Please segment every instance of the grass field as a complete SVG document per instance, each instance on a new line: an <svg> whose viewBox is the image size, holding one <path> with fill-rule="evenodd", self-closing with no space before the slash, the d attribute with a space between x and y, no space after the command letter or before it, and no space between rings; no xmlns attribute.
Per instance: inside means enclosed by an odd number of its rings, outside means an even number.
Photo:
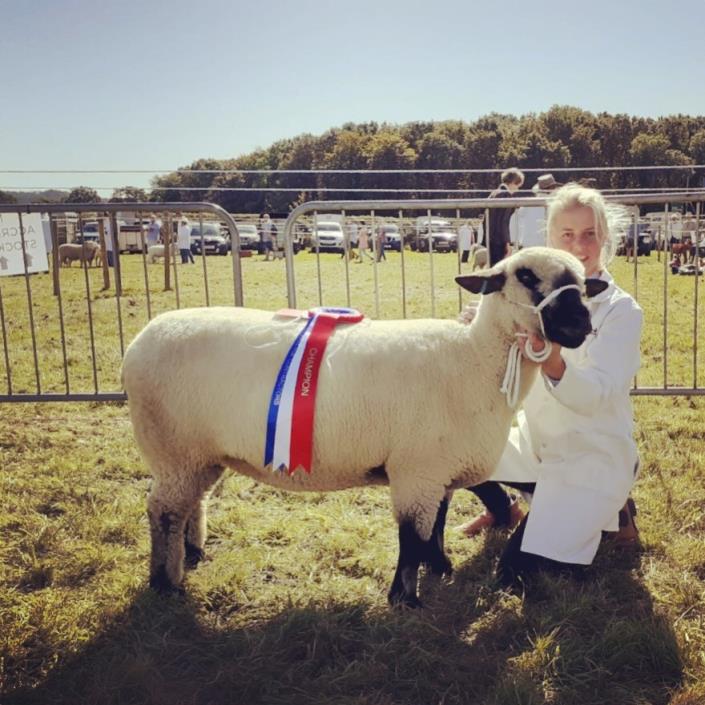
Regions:
<svg viewBox="0 0 705 705"><path fill-rule="evenodd" d="M211 501L208 560L187 577L187 598L159 599L145 587L149 543L144 504L150 478L134 447L126 407L120 404L4 404L0 429L0 527L0 703L317 703L384 705L418 703L700 705L705 702L705 502L702 398L635 398L637 437L644 465L636 491L643 550L626 553L603 546L585 582L545 576L528 596L497 591L491 573L506 536L499 531L470 541L449 530L446 542L457 572L449 580L422 579L421 594L427 609L411 613L389 610L385 596L396 562L397 539L386 490L352 490L334 494L288 495L230 474ZM94 391L90 337L86 325L90 299L100 391L118 390L121 351L114 291L101 292L101 273L89 271L90 297L85 296L85 272L62 270L62 311L67 329L67 363L71 391ZM668 275L667 379L671 385L693 386L693 279ZM647 314L640 385L663 385L663 265L654 256L639 260L638 296ZM66 391L57 304L49 275L30 277L43 390ZM18 278L0 280L8 336L13 392L36 390L25 282ZM349 264L350 304L376 316L375 278L379 285L379 316L401 316L402 271L395 253L379 266ZM320 265L324 305L347 304L346 267L338 256L299 254L295 263L299 306L319 304L317 272ZM287 305L284 264L243 259L245 304L273 309ZM124 294L119 303L126 343L148 320L141 257L124 257ZM431 315L429 255L406 253L407 316ZM454 255L433 257L436 316L453 317L459 306ZM226 257L208 258L210 304L233 303L231 266ZM202 260L194 267L178 267L180 306L205 304ZM161 266L149 267L151 315L176 306L176 292L161 292ZM479 509L469 492L455 496L448 526L460 523ZM624 288L634 291L633 266L618 262L612 270ZM6 369L0 363L0 390L7 387ZM702 361L697 360L698 383L705 379Z"/></svg>

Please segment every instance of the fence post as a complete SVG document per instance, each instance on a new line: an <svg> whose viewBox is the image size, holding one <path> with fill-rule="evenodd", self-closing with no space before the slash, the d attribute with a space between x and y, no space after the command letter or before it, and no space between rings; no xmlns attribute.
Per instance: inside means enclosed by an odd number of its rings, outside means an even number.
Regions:
<svg viewBox="0 0 705 705"><path fill-rule="evenodd" d="M110 219L111 233L114 233L113 238L114 252L113 250L115 284L116 296L122 296L122 285L120 259L120 248L119 243L116 212L112 212L110 215Z"/></svg>
<svg viewBox="0 0 705 705"><path fill-rule="evenodd" d="M50 227L52 242L52 268L53 290L54 297L60 295L59 270L60 262L58 249L59 245L58 240L58 231L56 219L50 216Z"/></svg>
<svg viewBox="0 0 705 705"><path fill-rule="evenodd" d="M103 217L98 217L99 238L101 253L101 260L103 276L103 291L110 289L110 280L107 256L107 252L105 232L105 222Z"/></svg>
<svg viewBox="0 0 705 705"><path fill-rule="evenodd" d="M171 274L170 250L171 244L171 216L168 212L165 217L165 223L163 223L162 237L164 244L164 291L171 291L171 282L170 284Z"/></svg>

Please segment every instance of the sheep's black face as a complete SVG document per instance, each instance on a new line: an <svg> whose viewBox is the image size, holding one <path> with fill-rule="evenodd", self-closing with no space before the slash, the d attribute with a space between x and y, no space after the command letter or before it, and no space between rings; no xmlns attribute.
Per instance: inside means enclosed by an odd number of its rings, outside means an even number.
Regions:
<svg viewBox="0 0 705 705"><path fill-rule="evenodd" d="M545 333L548 339L566 348L577 348L583 343L592 329L590 314L582 300L580 294L577 290L572 289L563 292L550 304L541 311Z"/></svg>
<svg viewBox="0 0 705 705"><path fill-rule="evenodd" d="M542 318L544 332L547 339L567 348L577 348L583 343L592 329L589 311L583 303L581 292L576 289L569 289L560 293L555 299L544 306L539 314ZM540 280L530 268L523 268L516 271L518 280L531 292L532 300L535 306L539 306L545 297L540 290ZM552 290L569 285L578 285L578 281L572 273L566 272L552 283Z"/></svg>

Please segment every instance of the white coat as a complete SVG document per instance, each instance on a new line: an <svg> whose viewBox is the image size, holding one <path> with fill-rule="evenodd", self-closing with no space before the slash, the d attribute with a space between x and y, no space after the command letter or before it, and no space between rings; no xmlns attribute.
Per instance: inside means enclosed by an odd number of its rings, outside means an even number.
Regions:
<svg viewBox="0 0 705 705"><path fill-rule="evenodd" d="M510 240L521 247L546 246L546 235L545 231L546 223L546 208L537 206L533 207L525 206L518 209L512 215L510 222Z"/></svg>
<svg viewBox="0 0 705 705"><path fill-rule="evenodd" d="M643 312L633 298L616 286L608 273L604 271L600 278L610 283L608 288L588 302L594 331L578 349L561 351L566 367L563 377L557 384L540 375L529 393L492 480L510 482L535 482L536 486L521 547L523 551L567 563L590 565L596 553L604 530L617 531L617 517L628 496L634 481L638 464L637 448L633 438L633 417L629 389L640 364L639 351Z"/></svg>
<svg viewBox="0 0 705 705"><path fill-rule="evenodd" d="M461 252L465 251L469 251L474 241L474 232L472 228L469 224L465 224L458 230L458 248Z"/></svg>

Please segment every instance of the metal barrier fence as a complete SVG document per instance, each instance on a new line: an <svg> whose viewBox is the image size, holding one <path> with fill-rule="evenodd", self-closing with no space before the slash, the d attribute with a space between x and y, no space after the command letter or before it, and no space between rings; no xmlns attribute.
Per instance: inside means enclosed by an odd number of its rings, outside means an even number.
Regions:
<svg viewBox="0 0 705 705"><path fill-rule="evenodd" d="M205 252L203 215L225 223L232 243L232 280L227 288L233 293L229 305L243 306L243 291L239 233L233 218L219 206L207 203L156 204L152 203L56 204L0 205L0 267L8 266L3 250L11 246L23 252L21 272L17 277L0 277L0 330L2 337L6 394L0 395L0 402L23 401L118 401L127 398L119 389L119 368L125 345L160 308L164 310L164 297L174 295L174 302L165 308L181 308L185 298L177 267L172 216L177 213L197 214L201 241L201 252ZM172 235L163 239L163 289L157 292L149 253L142 224L145 216L156 211L166 216L165 231ZM35 245L23 221L34 213L48 215L47 250L50 254L50 275L30 272L32 259L28 255ZM81 282L77 281L76 268L61 267L58 214L76 213L81 243L78 257ZM120 254L117 212L134 214L138 222L139 253L127 267L126 257ZM101 269L89 266L94 258L84 235L84 213L106 215L107 227L100 218ZM203 255L203 297L197 305L211 305L207 261ZM2 214L13 214L18 218L19 228L2 227ZM144 296L139 298L137 282L143 278ZM103 391L101 383L106 379L113 391ZM107 305L114 298L114 310L109 311ZM32 237L41 238L44 234L32 233ZM24 308L19 298L26 298Z"/></svg>
<svg viewBox="0 0 705 705"><path fill-rule="evenodd" d="M650 194L607 196L607 200L627 207L632 214L631 247L634 262L631 288L618 280L643 305L647 324L657 318L662 332L660 348L656 353L653 337L653 325L647 328L642 344L642 355L650 364L643 367L647 384L642 383L640 374L634 381L632 395L704 395L705 389L699 385L703 372L698 354L702 335L698 322L700 293L701 255L705 255L705 239L701 239L701 213L705 194L688 193ZM346 216L363 212L371 214L373 230L377 216L390 213L401 220L406 212L423 213L429 222L436 212L452 213L459 224L462 213L484 211L485 243L490 244L491 238L489 211L498 208L545 207L547 198L514 198L507 199L390 200L368 201L324 201L303 203L291 212L285 225L288 303L292 308L297 306L297 291L291 240L295 225L302 216L338 212ZM683 305L683 286L673 298L669 289L669 276L673 246L672 206L685 204L694 209L694 241L689 251L695 262L692 290L687 296L691 296L692 306ZM659 234L656 250L663 282L659 299L660 311L657 316L652 305L654 297L653 282L641 301L639 287L639 230L640 208L647 206L663 206L662 230ZM431 234L429 227L428 263L431 317L435 317L437 289ZM400 258L401 270L400 290L403 317L407 317L407 291L403 245ZM346 305L353 305L347 256L344 275ZM375 317L380 316L380 304L377 265L375 261ZM318 304L323 305L320 264L318 268ZM669 331L669 317L675 321L677 340ZM660 363L660 385L656 384L655 363ZM689 327L692 332L687 345L682 330ZM462 306L462 293L458 291L458 308ZM686 377L685 361L687 357L690 370ZM459 257L455 273L462 272ZM316 249L316 260L320 263L320 254ZM669 377L672 367L675 378Z"/></svg>
<svg viewBox="0 0 705 705"><path fill-rule="evenodd" d="M0 384L7 389L0 402L45 401L124 401L118 373L125 346L153 316L165 310L189 306L248 305L271 310L285 306L352 305L376 317L454 316L469 296L460 292L451 279L473 263L462 264L459 253L441 254L435 251L430 227L426 252L413 253L406 250L402 232L399 251L389 253L388 263L375 258L354 268L344 242L342 257L323 256L318 238L310 246L311 254L296 255L293 236L297 226L323 213L338 213L345 218L362 218L374 234L377 225L389 221L408 222L411 217L430 220L447 213L455 228L471 214L485 213L485 245L494 235L489 229L489 211L496 208L543 207L546 201L538 198L492 199L310 202L291 212L283 228L284 262L260 266L261 258L240 259L245 254L234 218L220 207L206 203L70 204L0 205L0 213L18 216L22 251L27 252L22 216L35 213L49 214L51 265L49 274L31 274L25 257L23 271L16 277L0 277L0 332L3 344ZM635 296L645 309L647 324L642 349L645 363L632 389L634 395L697 395L705 393L699 382L704 373L698 352L704 335L698 324L700 290L698 274L691 278L670 276L672 208L686 203L694 206L695 234L700 232L703 194L682 194L623 196L609 198L632 208L634 252L638 253L640 208L659 206L661 229L653 259L635 256L633 267L620 262L615 272L619 284ZM84 213L108 213L108 232L99 233L104 244L118 232L116 213L133 212L141 225L144 215L156 211L165 215L166 231L171 233L173 214L182 212L198 218L202 259L197 267L177 266L177 250L169 244L162 266L150 263L144 249L144 235L140 226L141 248L137 255L124 256L113 241L114 266L91 267L84 256L78 268L60 266L58 215L70 211L78 213L78 228L81 233ZM225 223L233 243L228 256L209 263L205 254L204 217ZM697 234L692 251L698 271L702 246ZM0 226L0 265L3 240Z"/></svg>

